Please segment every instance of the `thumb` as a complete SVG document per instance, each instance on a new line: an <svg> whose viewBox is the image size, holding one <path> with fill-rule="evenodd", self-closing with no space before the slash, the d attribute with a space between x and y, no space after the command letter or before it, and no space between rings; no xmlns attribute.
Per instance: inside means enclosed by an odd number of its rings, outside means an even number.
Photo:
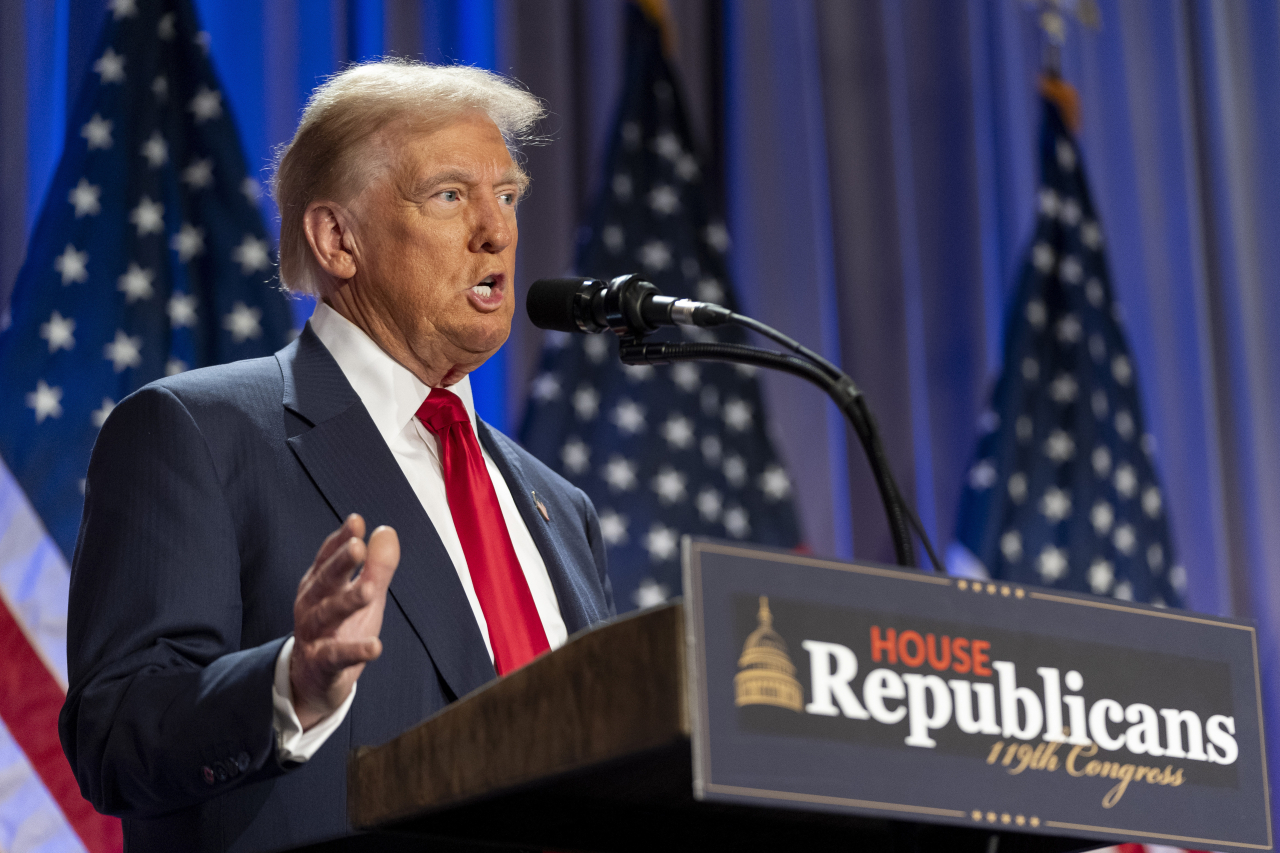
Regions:
<svg viewBox="0 0 1280 853"><path fill-rule="evenodd" d="M379 526L369 537L363 573L380 588L385 589L389 584L400 560L400 548L397 534L394 529L388 526Z"/></svg>

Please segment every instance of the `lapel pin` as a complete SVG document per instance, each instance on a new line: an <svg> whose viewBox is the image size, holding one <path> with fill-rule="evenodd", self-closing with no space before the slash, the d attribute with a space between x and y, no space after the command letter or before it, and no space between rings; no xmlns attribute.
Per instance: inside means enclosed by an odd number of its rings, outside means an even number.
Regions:
<svg viewBox="0 0 1280 853"><path fill-rule="evenodd" d="M531 493L536 507L544 520L548 522L550 521L548 512L546 506L538 498L536 494L536 490L532 490Z"/></svg>

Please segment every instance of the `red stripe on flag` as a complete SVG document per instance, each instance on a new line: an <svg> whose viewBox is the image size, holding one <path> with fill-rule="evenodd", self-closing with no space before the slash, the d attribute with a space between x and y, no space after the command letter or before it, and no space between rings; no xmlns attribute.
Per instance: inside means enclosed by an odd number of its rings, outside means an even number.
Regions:
<svg viewBox="0 0 1280 853"><path fill-rule="evenodd" d="M77 783L63 754L57 730L58 715L65 698L62 688L43 663L6 602L0 598L0 716L70 824L91 853L119 853L123 848L121 823L117 818L101 815L81 796Z"/></svg>

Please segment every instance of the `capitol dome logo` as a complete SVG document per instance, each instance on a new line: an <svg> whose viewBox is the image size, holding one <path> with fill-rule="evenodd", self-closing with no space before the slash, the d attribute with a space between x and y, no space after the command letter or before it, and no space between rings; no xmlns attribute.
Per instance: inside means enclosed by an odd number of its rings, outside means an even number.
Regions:
<svg viewBox="0 0 1280 853"><path fill-rule="evenodd" d="M747 638L738 662L739 670L734 679L736 706L757 705L770 705L800 712L803 706L803 691L795 676L796 669L789 656L786 643L772 627L772 616L766 596L761 596L758 614L759 625Z"/></svg>

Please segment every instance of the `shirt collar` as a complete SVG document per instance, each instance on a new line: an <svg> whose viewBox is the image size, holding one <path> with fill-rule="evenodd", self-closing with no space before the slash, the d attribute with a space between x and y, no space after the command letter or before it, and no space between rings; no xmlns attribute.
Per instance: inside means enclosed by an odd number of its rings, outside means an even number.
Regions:
<svg viewBox="0 0 1280 853"><path fill-rule="evenodd" d="M311 328L333 357L366 408L384 440L390 443L415 416L418 409L431 390L410 371L387 354L362 330L323 301L318 301L310 320ZM446 388L460 398L468 414L473 431L477 430L473 397L468 376L464 376L459 382Z"/></svg>

